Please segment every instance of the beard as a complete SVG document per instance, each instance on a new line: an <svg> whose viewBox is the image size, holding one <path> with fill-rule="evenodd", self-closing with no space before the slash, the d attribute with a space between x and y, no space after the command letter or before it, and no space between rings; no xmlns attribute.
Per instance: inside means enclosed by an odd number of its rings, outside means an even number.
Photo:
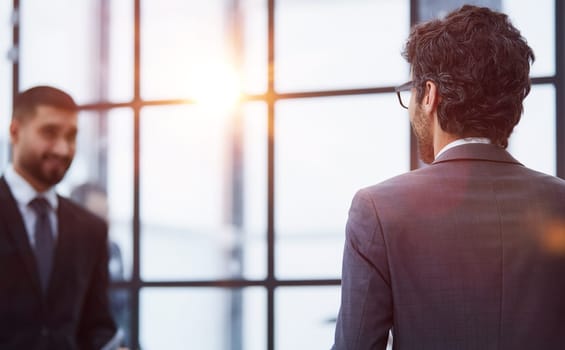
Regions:
<svg viewBox="0 0 565 350"><path fill-rule="evenodd" d="M63 179L72 162L72 157L65 157L49 154L42 154L39 158L33 157L24 157L20 163L22 169L37 182L40 183L48 188L58 184Z"/></svg>
<svg viewBox="0 0 565 350"><path fill-rule="evenodd" d="M418 105L415 110L414 117L411 121L412 129L416 137L417 141L419 154L421 159L424 163L428 164L433 163L434 159L433 136L431 128L432 128L431 124L425 116Z"/></svg>

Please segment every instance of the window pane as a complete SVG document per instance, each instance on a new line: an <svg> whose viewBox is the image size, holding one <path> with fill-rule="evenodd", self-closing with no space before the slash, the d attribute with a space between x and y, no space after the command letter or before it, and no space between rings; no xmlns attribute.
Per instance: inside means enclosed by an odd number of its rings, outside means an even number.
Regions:
<svg viewBox="0 0 565 350"><path fill-rule="evenodd" d="M556 175L556 134L555 89L553 85L533 85L530 93L526 98L524 102L524 113L519 123L515 128L509 140L509 151L521 162L525 165L532 168L552 175Z"/></svg>
<svg viewBox="0 0 565 350"><path fill-rule="evenodd" d="M114 109L109 112L110 120L107 136L108 150L108 187L110 222L110 237L114 239L121 249L124 263L124 278L129 279L131 276L133 257L133 243L132 239L133 225L133 203L134 175L133 152L133 114L131 110L127 109Z"/></svg>
<svg viewBox="0 0 565 350"><path fill-rule="evenodd" d="M11 118L12 84L12 62L8 59L8 55L5 54L0 57L0 83L0 169L5 169L8 163L9 155L9 147L10 143L9 136L9 126ZM0 52L4 53L8 53L12 46L12 28L10 20L12 9L12 1L0 1Z"/></svg>
<svg viewBox="0 0 565 350"><path fill-rule="evenodd" d="M418 13L420 21L427 21L433 18L443 18L450 12L466 4L482 7L488 7L495 10L500 11L500 4L501 0L449 0L445 1L429 0L418 0Z"/></svg>
<svg viewBox="0 0 565 350"><path fill-rule="evenodd" d="M268 60L267 33L268 28L267 9L267 5L266 0L240 0L241 4L241 9L238 13L241 17L243 25L243 40L242 44L243 48L243 88L246 93L263 93L267 90Z"/></svg>
<svg viewBox="0 0 565 350"><path fill-rule="evenodd" d="M243 132L241 136L243 140L243 167L242 171L243 190L242 201L239 206L243 211L242 215L245 232L244 240L247 248L243 251L245 277L250 278L264 278L266 274L267 255L266 244L267 216L267 150L268 140L267 117L267 108L266 104L258 102L244 104L243 125Z"/></svg>
<svg viewBox="0 0 565 350"><path fill-rule="evenodd" d="M142 37L141 54L143 58L141 62L142 94L145 99L193 98L205 89L208 94L213 88L221 89L223 75L232 68L232 49L228 34L231 30L229 13L224 1L220 0L203 1L169 0L142 0L141 37Z"/></svg>
<svg viewBox="0 0 565 350"><path fill-rule="evenodd" d="M329 349L333 343L336 319L340 303L339 286L329 286L327 287L282 287L276 289L275 328L275 350L298 349Z"/></svg>
<svg viewBox="0 0 565 350"><path fill-rule="evenodd" d="M431 0L425 1L420 1L420 7L419 9L422 19L426 20L433 17L444 16L449 12L465 4L470 4L478 6L485 6L507 14L515 27L519 30L535 53L536 60L531 69L531 75L536 77L555 75L555 24L554 17L555 4L554 0L524 1L500 0L453 0L442 2Z"/></svg>
<svg viewBox="0 0 565 350"><path fill-rule="evenodd" d="M266 292L261 288L252 287L244 289L225 289L203 288L194 289L184 288L146 288L141 291L140 308L140 336L141 348L145 350L158 350L162 349L173 350L195 349L204 350L228 350L233 349L260 350L265 349L266 341Z"/></svg>
<svg viewBox="0 0 565 350"><path fill-rule="evenodd" d="M408 73L408 66L400 55L409 30L409 1L385 0L317 1L281 0L276 2L275 40L276 48L275 77L276 87L279 91L354 88L399 84Z"/></svg>
<svg viewBox="0 0 565 350"><path fill-rule="evenodd" d="M108 99L113 102L127 102L133 99L134 73L133 75L134 63L134 18L133 20L134 1L130 0L105 0L109 2L108 26L109 36L107 57L109 74L108 84L105 88Z"/></svg>
<svg viewBox="0 0 565 350"><path fill-rule="evenodd" d="M94 0L77 1L73 0L30 0L21 2L21 53L20 57L21 89L24 90L34 85L52 85L63 89L71 94L78 103L94 102L107 99L109 88L107 73L108 60L111 56L111 68L134 65L132 61L128 61L131 57L129 46L133 45L131 37L121 34L124 29L126 34L128 30L120 26L112 27L107 31L100 30L108 25L102 18L106 2ZM131 96L131 87L126 94L122 79L131 79L131 69L126 69L112 78L112 84L116 83L121 91L118 97ZM131 14L117 12L116 15L123 15L123 26L131 25ZM119 48L119 52L108 56L110 48ZM114 87L111 94L116 94Z"/></svg>
<svg viewBox="0 0 565 350"><path fill-rule="evenodd" d="M79 117L79 131L77 143L77 151L72 165L66 177L58 186L58 191L65 195L70 195L75 201L107 219L109 224L110 250L109 270L111 281L119 281L130 278L132 261L133 171L133 117L130 109L116 109L106 114L102 112L82 112Z"/></svg>
<svg viewBox="0 0 565 350"><path fill-rule="evenodd" d="M345 224L351 200L357 190L409 170L409 121L407 111L400 107L394 93L348 97L292 100L281 102L276 105L275 154L276 183L275 224L277 238L276 271L278 277L291 278L338 277L341 270L340 258L343 246Z"/></svg>
<svg viewBox="0 0 565 350"><path fill-rule="evenodd" d="M146 108L142 111L141 130L141 177L142 259L141 271L144 279L152 280L262 277L265 273L266 259L254 262L254 258L265 256L265 225L266 186L261 186L265 179L253 184L249 180L266 177L265 160L266 134L264 128L264 107L247 107L243 117L218 114L196 106L182 106ZM258 162L248 168L241 167L254 159ZM245 212L246 208L254 211L250 213L257 216L252 218Z"/></svg>
<svg viewBox="0 0 565 350"><path fill-rule="evenodd" d="M536 59L531 69L531 76L549 76L555 74L555 0L520 1L502 0L503 11L508 14L514 25L520 30L522 35L525 37L535 53Z"/></svg>

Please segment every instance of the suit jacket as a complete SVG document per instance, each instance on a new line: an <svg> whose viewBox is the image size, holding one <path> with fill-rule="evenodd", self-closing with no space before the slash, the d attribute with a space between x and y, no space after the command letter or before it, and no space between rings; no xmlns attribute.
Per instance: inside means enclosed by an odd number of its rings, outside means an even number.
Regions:
<svg viewBox="0 0 565 350"><path fill-rule="evenodd" d="M58 236L50 282L45 295L41 291L34 253L30 244L20 212L3 176L0 180L0 350L45 350L100 349L112 338L116 329L109 310L107 294L108 281L107 262L108 258L107 245L107 227L103 221L65 198L59 197L58 218Z"/></svg>
<svg viewBox="0 0 565 350"><path fill-rule="evenodd" d="M343 261L342 296L335 337L335 349L385 349L389 330L393 332L393 349L475 349L479 350L500 349L565 349L565 181L526 168L499 147L486 144L467 144L449 149L430 166L396 177L374 186L360 190L354 197L348 219Z"/></svg>

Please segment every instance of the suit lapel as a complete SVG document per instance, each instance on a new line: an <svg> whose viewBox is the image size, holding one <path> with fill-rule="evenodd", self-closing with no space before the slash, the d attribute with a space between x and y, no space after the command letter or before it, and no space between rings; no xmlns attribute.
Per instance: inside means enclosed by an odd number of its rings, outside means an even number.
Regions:
<svg viewBox="0 0 565 350"><path fill-rule="evenodd" d="M0 219L4 224L6 228L6 234L9 235L18 253L21 258L37 292L41 297L42 293L40 287L39 276L35 259L35 255L31 247L22 217L16 202L3 176L0 180L0 208L3 208L0 212Z"/></svg>

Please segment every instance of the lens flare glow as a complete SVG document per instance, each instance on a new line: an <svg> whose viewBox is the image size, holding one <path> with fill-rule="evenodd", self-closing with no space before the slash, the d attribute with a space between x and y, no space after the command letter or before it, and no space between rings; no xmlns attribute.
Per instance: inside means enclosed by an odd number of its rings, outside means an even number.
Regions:
<svg viewBox="0 0 565 350"><path fill-rule="evenodd" d="M220 62L211 62L202 66L191 74L192 78L188 86L188 95L199 107L216 112L228 112L233 111L241 99L241 77L237 70L228 64Z"/></svg>

